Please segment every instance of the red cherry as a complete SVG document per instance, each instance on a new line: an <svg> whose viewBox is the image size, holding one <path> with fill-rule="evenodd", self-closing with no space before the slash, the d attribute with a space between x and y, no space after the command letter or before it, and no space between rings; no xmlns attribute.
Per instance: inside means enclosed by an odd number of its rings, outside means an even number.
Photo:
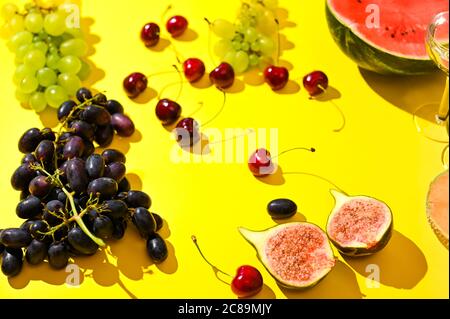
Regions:
<svg viewBox="0 0 450 319"><path fill-rule="evenodd" d="M147 82L147 78L144 74L136 72L135 72L126 77L123 82L123 86L126 92L130 98L134 98L141 94L147 87L148 81Z"/></svg>
<svg viewBox="0 0 450 319"><path fill-rule="evenodd" d="M246 265L238 267L236 275L232 281L231 286L232 290L237 296L242 298L249 297L253 296L260 292L263 286L263 279L261 274L258 269L252 266Z"/></svg>
<svg viewBox="0 0 450 319"><path fill-rule="evenodd" d="M177 142L179 142L181 146L192 146L200 140L200 135L198 127L198 123L192 118L183 118L176 126L175 133Z"/></svg>
<svg viewBox="0 0 450 319"><path fill-rule="evenodd" d="M177 37L183 34L187 28L188 27L188 23L187 19L182 16L173 16L167 21L166 28L168 32L173 36L171 37Z"/></svg>
<svg viewBox="0 0 450 319"><path fill-rule="evenodd" d="M205 72L205 66L203 62L199 59L195 58L188 58L183 64L183 69L185 76L189 82L193 83L201 79L203 76Z"/></svg>
<svg viewBox="0 0 450 319"><path fill-rule="evenodd" d="M267 67L264 72L264 76L266 81L274 91L279 90L285 87L288 82L289 78L289 72L285 67L281 67L273 66L274 65Z"/></svg>
<svg viewBox="0 0 450 319"><path fill-rule="evenodd" d="M212 83L216 85L219 89L225 89L233 85L234 81L235 75L233 68L229 63L223 62L211 72L209 76Z"/></svg>
<svg viewBox="0 0 450 319"><path fill-rule="evenodd" d="M162 99L157 103L155 111L157 117L163 124L164 125L169 125L173 123L180 117L181 113L181 106L177 103L176 102L169 99Z"/></svg>
<svg viewBox="0 0 450 319"><path fill-rule="evenodd" d="M313 71L305 76L303 79L303 84L306 90L309 92L310 96L314 96L323 93L326 88L327 90L328 84L328 78L326 74L324 72L320 71Z"/></svg>
<svg viewBox="0 0 450 319"><path fill-rule="evenodd" d="M274 167L272 161L270 152L264 148L260 148L253 153L250 157L248 162L248 166L253 175L257 177L261 177L269 175L273 173Z"/></svg>
<svg viewBox="0 0 450 319"><path fill-rule="evenodd" d="M160 37L160 29L158 25L154 23L148 23L142 28L141 33L141 39L147 47L151 47L156 45L159 41Z"/></svg>

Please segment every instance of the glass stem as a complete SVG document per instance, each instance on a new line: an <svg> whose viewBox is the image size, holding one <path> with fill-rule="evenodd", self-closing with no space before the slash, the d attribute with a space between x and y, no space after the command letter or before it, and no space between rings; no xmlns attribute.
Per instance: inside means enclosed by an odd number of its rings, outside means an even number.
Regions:
<svg viewBox="0 0 450 319"><path fill-rule="evenodd" d="M441 101L438 113L438 116L439 120L444 121L445 121L449 114L449 79L447 76L446 83L444 93Z"/></svg>

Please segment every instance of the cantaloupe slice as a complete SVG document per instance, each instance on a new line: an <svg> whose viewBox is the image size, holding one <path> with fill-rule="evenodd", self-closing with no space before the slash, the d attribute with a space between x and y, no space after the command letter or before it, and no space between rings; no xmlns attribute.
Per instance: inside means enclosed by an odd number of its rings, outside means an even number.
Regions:
<svg viewBox="0 0 450 319"><path fill-rule="evenodd" d="M431 184L429 190L427 200L427 214L428 220L438 238L444 246L448 249L449 239L449 172L447 170L436 178Z"/></svg>

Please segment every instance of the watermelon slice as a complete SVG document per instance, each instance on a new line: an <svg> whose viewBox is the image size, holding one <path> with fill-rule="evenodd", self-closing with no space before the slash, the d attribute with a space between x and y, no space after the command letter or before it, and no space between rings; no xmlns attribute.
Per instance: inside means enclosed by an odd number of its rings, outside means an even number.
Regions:
<svg viewBox="0 0 450 319"><path fill-rule="evenodd" d="M427 201L427 214L428 220L438 238L444 246L448 249L449 237L449 172L447 171L437 177L431 184L429 190Z"/></svg>
<svg viewBox="0 0 450 319"><path fill-rule="evenodd" d="M354 0L327 0L326 7L328 25L334 39L345 54L357 63L360 67L383 74L418 74L431 72L437 69L435 65L430 59L426 51L425 38L428 25L436 14L448 10L449 4L448 0ZM379 19L374 18L378 12Z"/></svg>

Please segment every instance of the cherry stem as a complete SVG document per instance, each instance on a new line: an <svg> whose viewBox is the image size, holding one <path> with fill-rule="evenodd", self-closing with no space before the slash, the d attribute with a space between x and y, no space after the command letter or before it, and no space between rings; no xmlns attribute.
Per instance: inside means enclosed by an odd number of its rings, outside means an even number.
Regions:
<svg viewBox="0 0 450 319"><path fill-rule="evenodd" d="M155 73L148 75L145 76L148 78L149 78L162 75L175 73L178 71L162 71L160 72Z"/></svg>
<svg viewBox="0 0 450 319"><path fill-rule="evenodd" d="M279 65L279 61L281 53L281 41L280 37L279 22L277 18L275 18L275 22L277 26L277 50L276 65Z"/></svg>
<svg viewBox="0 0 450 319"><path fill-rule="evenodd" d="M441 156L441 160L442 164L446 170L447 168L448 170L448 163L445 162L446 156L447 158L446 154L446 150L447 152L449 148L449 145L447 144L442 151Z"/></svg>
<svg viewBox="0 0 450 319"><path fill-rule="evenodd" d="M244 133L239 135L236 135L230 138L219 141L212 142L208 142L208 145L215 144L223 143L228 141L232 140L249 135L255 133L255 130L253 129L247 129L247 132Z"/></svg>
<svg viewBox="0 0 450 319"><path fill-rule="evenodd" d="M216 267L216 266L209 262L207 258L205 257L200 248L198 244L197 239L195 235L192 235L191 238L200 254L206 263L211 266L214 270L230 277L232 277L232 276Z"/></svg>
<svg viewBox="0 0 450 319"><path fill-rule="evenodd" d="M191 113L187 116L185 117L193 117L193 115L194 115L202 109L204 105L204 102L200 101L201 102L198 102L199 107L196 109Z"/></svg>
<svg viewBox="0 0 450 319"><path fill-rule="evenodd" d="M168 5L166 9L164 11L161 16L161 25L165 25L165 17L170 10L172 9L172 5Z"/></svg>
<svg viewBox="0 0 450 319"><path fill-rule="evenodd" d="M179 101L178 100L181 96L183 88L183 84L184 82L183 77L180 71L176 65L172 65L175 69L179 76L179 81L177 82L171 83L167 85L160 91L158 96L158 100L160 100L163 92L169 87L173 85L177 84L179 85L179 89L177 97L176 96L175 101Z"/></svg>
<svg viewBox="0 0 450 319"><path fill-rule="evenodd" d="M222 105L220 109L211 119L206 122L202 124L202 127L204 127L212 122L221 114L225 107L226 101L226 95L225 91L221 90L221 91L223 94L223 101Z"/></svg>
<svg viewBox="0 0 450 319"><path fill-rule="evenodd" d="M314 177L324 181L330 184L335 188L342 193L346 195L348 195L347 193L334 183L328 179L319 175L313 173L303 172L297 172L293 171L295 172L284 172L283 175L304 175Z"/></svg>
<svg viewBox="0 0 450 319"><path fill-rule="evenodd" d="M342 123L340 127L336 129L333 130L333 132L339 132L343 130L346 124L346 120L345 115L339 106L332 100L330 100L330 102L337 110L340 114L342 119ZM324 92L326 92L326 90L322 85L318 84L318 87Z"/></svg>
<svg viewBox="0 0 450 319"><path fill-rule="evenodd" d="M277 155L272 157L272 159L274 159L281 156L282 155L295 150L304 150L308 151L312 153L316 152L316 149L314 148L298 147L294 148L293 148L283 151Z"/></svg>

